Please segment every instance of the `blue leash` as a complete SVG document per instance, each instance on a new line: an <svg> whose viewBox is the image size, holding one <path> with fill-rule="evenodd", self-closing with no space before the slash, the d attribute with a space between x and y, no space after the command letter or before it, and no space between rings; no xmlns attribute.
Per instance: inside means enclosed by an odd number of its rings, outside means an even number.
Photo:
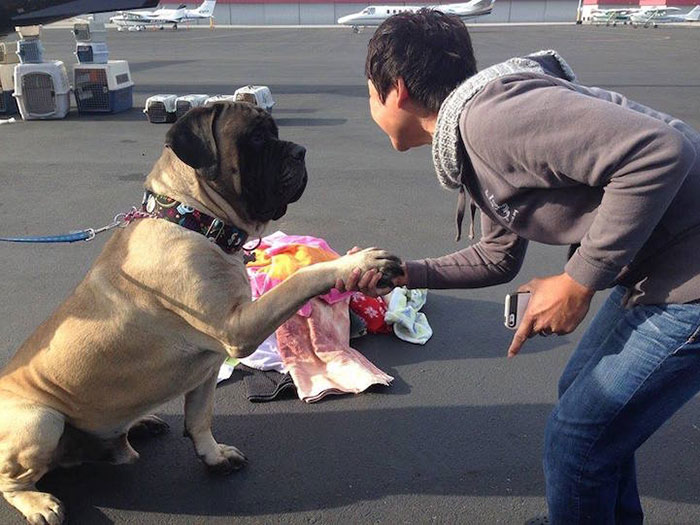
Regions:
<svg viewBox="0 0 700 525"><path fill-rule="evenodd" d="M35 243L71 243L79 241L89 241L95 238L97 234L119 227L125 227L133 220L137 218L142 218L149 215L142 212L134 207L129 213L121 213L115 216L112 223L98 229L90 228L60 235L45 236L9 237L0 237L0 242Z"/></svg>
<svg viewBox="0 0 700 525"><path fill-rule="evenodd" d="M68 243L91 240L95 235L95 230L90 229L80 231L62 235L48 236L9 237L0 237L0 241L22 243Z"/></svg>

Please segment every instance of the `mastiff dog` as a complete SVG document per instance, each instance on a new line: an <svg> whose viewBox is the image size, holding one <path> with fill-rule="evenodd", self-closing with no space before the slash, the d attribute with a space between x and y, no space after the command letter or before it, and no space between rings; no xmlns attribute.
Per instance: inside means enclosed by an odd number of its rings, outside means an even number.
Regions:
<svg viewBox="0 0 700 525"><path fill-rule="evenodd" d="M248 355L310 298L327 292L340 279L347 279L355 268L380 271L386 279L402 273L399 259L374 247L302 269L258 300L252 301L241 248L247 239L260 238L267 223L283 216L289 203L299 200L307 183L304 147L279 139L277 126L268 112L246 103L221 102L191 110L168 130L165 148L146 180L143 211L110 238L88 274L56 311L27 339L0 373L0 488L6 500L34 524L60 524L65 514L61 502L50 494L37 491L34 484L52 467L74 465L87 461L105 461L115 464L132 463L139 457L127 439L130 431L157 434L168 426L149 412L177 395L185 395L184 426L198 456L214 472L227 473L242 467L247 459L237 448L216 442L210 429L218 368L228 356L241 357Z"/></svg>

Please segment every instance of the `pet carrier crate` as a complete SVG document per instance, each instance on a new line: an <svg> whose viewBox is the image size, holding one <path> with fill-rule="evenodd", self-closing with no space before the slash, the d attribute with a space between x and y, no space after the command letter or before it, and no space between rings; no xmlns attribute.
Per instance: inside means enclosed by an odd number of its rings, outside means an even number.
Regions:
<svg viewBox="0 0 700 525"><path fill-rule="evenodd" d="M216 102L223 101L229 101L234 102L235 100L235 96L233 95L225 95L220 94L209 97L205 102L205 106Z"/></svg>
<svg viewBox="0 0 700 525"><path fill-rule="evenodd" d="M238 101L249 102L270 112L275 104L268 86L249 85L238 89L234 92L235 100Z"/></svg>
<svg viewBox="0 0 700 525"><path fill-rule="evenodd" d="M14 65L8 64L0 64L0 115L12 115L18 112L16 103L13 96L14 90Z"/></svg>
<svg viewBox="0 0 700 525"><path fill-rule="evenodd" d="M79 63L95 63L104 64L108 63L109 51L106 43L88 43L78 42L76 45L76 50L75 54Z"/></svg>
<svg viewBox="0 0 700 525"><path fill-rule="evenodd" d="M16 42L0 42L0 64L15 64L19 62L19 58L16 53Z"/></svg>
<svg viewBox="0 0 700 525"><path fill-rule="evenodd" d="M106 42L106 34L107 34L104 23L94 20L77 20L73 26L73 32L76 42L83 43L102 43Z"/></svg>
<svg viewBox="0 0 700 525"><path fill-rule="evenodd" d="M73 68L73 91L79 113L115 113L125 111L133 107L133 83L131 79L128 62L123 60L109 62L105 64L76 64Z"/></svg>
<svg viewBox="0 0 700 525"><path fill-rule="evenodd" d="M177 96L173 94L160 94L149 97L146 101L144 112L147 116L150 123L173 123L176 119L176 104Z"/></svg>
<svg viewBox="0 0 700 525"><path fill-rule="evenodd" d="M63 118L67 115L70 105L69 101L70 87L66 70L63 61L50 61L39 64L19 64L15 66L14 71L15 98L22 118L26 120L41 119L58 119Z"/></svg>
<svg viewBox="0 0 700 525"><path fill-rule="evenodd" d="M191 108L200 106L204 105L210 95L202 94L191 94L183 96L177 98L176 103L176 115L177 119L181 118Z"/></svg>
<svg viewBox="0 0 700 525"><path fill-rule="evenodd" d="M23 40L25 39L17 41L17 50L16 52L20 62L24 64L29 63L43 63L44 48L40 39Z"/></svg>
<svg viewBox="0 0 700 525"><path fill-rule="evenodd" d="M41 25L33 25L31 26L16 26L15 29L20 38L24 40L30 40L39 39L41 35Z"/></svg>

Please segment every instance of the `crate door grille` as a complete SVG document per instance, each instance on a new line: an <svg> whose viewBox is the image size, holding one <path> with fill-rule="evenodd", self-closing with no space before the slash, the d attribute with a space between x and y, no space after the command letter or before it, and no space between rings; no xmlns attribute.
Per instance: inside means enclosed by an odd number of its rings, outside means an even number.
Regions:
<svg viewBox="0 0 700 525"><path fill-rule="evenodd" d="M254 95L250 93L238 93L236 96L236 101L241 101L250 103L254 105L257 105L257 101Z"/></svg>
<svg viewBox="0 0 700 525"><path fill-rule="evenodd" d="M176 115L178 119L184 116L185 113L190 109L191 109L191 104L189 101L181 100L176 102Z"/></svg>
<svg viewBox="0 0 700 525"><path fill-rule="evenodd" d="M18 53L23 59L26 62L30 62L35 63L42 62L43 58L43 51L41 41L37 40L30 41L19 41Z"/></svg>
<svg viewBox="0 0 700 525"><path fill-rule="evenodd" d="M74 33L76 41L90 41L90 29L85 25L76 26L75 30L74 28Z"/></svg>
<svg viewBox="0 0 700 525"><path fill-rule="evenodd" d="M38 115L46 115L56 112L54 85L51 75L44 73L36 72L38 73L28 73L22 77L22 94L25 99L26 107L29 114Z"/></svg>
<svg viewBox="0 0 700 525"><path fill-rule="evenodd" d="M110 98L106 73L104 69L89 69L85 70L76 71L75 76L75 83L76 95L79 105L79 109L83 111L110 111Z"/></svg>
<svg viewBox="0 0 700 525"><path fill-rule="evenodd" d="M149 106L148 110L148 114L150 118L151 122L155 122L162 123L166 122L167 116L166 109L164 103L160 102L152 102Z"/></svg>

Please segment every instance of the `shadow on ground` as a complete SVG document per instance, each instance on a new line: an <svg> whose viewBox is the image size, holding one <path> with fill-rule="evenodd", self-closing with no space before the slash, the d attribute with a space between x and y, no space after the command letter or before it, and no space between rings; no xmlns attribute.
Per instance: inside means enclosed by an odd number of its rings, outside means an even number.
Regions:
<svg viewBox="0 0 700 525"><path fill-rule="evenodd" d="M135 511L207 516L255 516L340 507L362 501L377 500L387 495L420 494L451 496L542 496L544 492L540 461L541 430L551 407L547 403L482 407L441 407L297 414L221 416L214 419L215 434L224 442L239 445L251 462L243 471L222 478L210 476L196 458L188 439L181 438L182 416L165 417L172 427L170 434L134 444L143 456L137 465L114 467L93 465L51 472L39 484L41 490L51 491L66 503L69 514L68 523L109 523L97 506ZM679 502L697 503L698 469L681 469L669 450L657 449L641 458L646 473L669 481L652 496ZM695 445L689 442L677 444L679 457L695 457ZM507 431L517 427L517 434Z"/></svg>

